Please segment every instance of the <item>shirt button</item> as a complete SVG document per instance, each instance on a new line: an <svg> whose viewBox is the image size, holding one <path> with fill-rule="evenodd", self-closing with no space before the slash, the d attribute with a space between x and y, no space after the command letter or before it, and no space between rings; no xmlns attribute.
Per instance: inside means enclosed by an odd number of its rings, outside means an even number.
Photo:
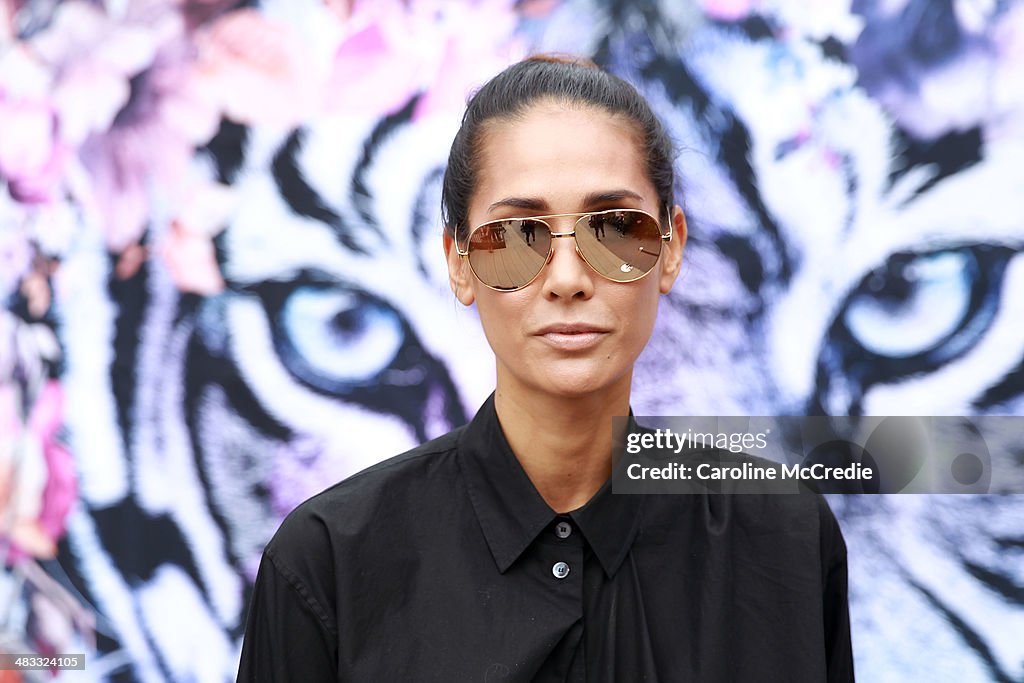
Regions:
<svg viewBox="0 0 1024 683"><path fill-rule="evenodd" d="M569 574L570 570L569 565L564 562L558 562L553 565L552 570L553 575L558 579L563 579Z"/></svg>
<svg viewBox="0 0 1024 683"><path fill-rule="evenodd" d="M558 538L564 539L569 537L572 532L572 527L568 522L562 521L557 524L555 528L555 532Z"/></svg>

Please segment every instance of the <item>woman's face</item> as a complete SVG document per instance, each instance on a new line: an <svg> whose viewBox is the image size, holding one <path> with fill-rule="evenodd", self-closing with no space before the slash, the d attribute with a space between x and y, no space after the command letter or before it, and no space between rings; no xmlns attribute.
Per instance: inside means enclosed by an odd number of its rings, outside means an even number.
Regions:
<svg viewBox="0 0 1024 683"><path fill-rule="evenodd" d="M633 365L651 335L660 295L668 292L677 276L686 232L682 211L677 207L673 210L674 238L664 245L656 269L638 281L618 284L599 275L576 253L573 239L554 239L552 260L529 286L514 292L493 291L477 280L467 262L446 242L453 290L463 304L476 303L485 334L496 356L499 390L539 392L565 398L618 389L628 394ZM657 194L647 174L636 131L628 121L598 109L542 103L532 107L522 119L490 123L484 132L477 187L469 206L469 226L497 219L625 208L639 209L660 217ZM572 230L575 217L547 219L556 232Z"/></svg>

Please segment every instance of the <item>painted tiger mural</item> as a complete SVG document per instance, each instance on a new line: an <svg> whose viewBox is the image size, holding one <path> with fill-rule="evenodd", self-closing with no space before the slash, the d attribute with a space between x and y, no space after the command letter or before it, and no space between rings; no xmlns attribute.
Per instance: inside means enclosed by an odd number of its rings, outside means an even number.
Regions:
<svg viewBox="0 0 1024 683"><path fill-rule="evenodd" d="M493 362L476 320L450 296L439 237L440 178L466 93L511 60L535 50L583 53L637 84L659 110L679 144L679 189L691 231L684 270L635 373L634 408L638 414L1024 414L1024 175L1020 171L1024 93L1012 75L1024 59L1024 5L1008 1L896 0L633 2L610 0L342 3L326 1L78 3L3 4L9 41L54 64L55 42L77 24L79 44L96 34L121 51L116 67L83 47L71 52L47 95L0 75L0 124L14 126L34 96L51 116L90 131L38 158L0 142L4 317L0 320L3 429L0 493L5 517L2 646L9 651L87 651L87 681L232 681L251 582L264 544L291 507L340 478L465 422L493 385ZM858 674L865 680L1024 681L1024 503L1012 496L908 496L833 497L850 549L851 609ZM127 91L103 127L61 109L75 63L105 68ZM183 44L199 56L184 69ZM43 170L60 165L60 186Z"/></svg>

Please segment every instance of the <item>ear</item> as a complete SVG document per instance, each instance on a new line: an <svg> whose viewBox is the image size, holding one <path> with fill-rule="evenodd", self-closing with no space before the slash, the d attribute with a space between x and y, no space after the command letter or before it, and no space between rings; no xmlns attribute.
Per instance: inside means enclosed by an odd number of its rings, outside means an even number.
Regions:
<svg viewBox="0 0 1024 683"><path fill-rule="evenodd" d="M662 294L668 294L672 288L680 272L683 253L687 236L687 223L682 209L679 205L675 205L672 210L670 219L673 227L672 239L663 245L665 251L659 283L659 289Z"/></svg>
<svg viewBox="0 0 1024 683"><path fill-rule="evenodd" d="M475 302L474 279L467 259L460 256L451 235L445 230L443 234L443 246L447 262L449 274L449 284L456 298L464 305L468 306Z"/></svg>

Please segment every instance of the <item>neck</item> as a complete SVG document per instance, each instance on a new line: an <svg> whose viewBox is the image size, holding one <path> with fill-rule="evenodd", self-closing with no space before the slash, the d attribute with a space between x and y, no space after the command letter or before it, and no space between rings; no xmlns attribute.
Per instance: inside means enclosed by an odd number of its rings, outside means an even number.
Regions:
<svg viewBox="0 0 1024 683"><path fill-rule="evenodd" d="M612 417L629 415L630 376L601 392L568 398L534 391L525 391L512 380L504 381L499 368L495 407L502 429L513 451L533 485L551 508L559 513L571 511L587 503L610 476L612 467Z"/></svg>

